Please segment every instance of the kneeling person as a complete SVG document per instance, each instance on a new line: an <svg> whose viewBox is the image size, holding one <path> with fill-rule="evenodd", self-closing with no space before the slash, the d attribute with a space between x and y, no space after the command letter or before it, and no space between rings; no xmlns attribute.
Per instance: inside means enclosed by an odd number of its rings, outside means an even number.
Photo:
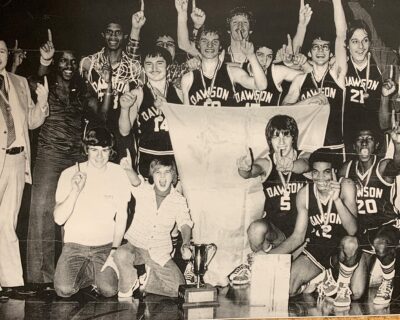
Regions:
<svg viewBox="0 0 400 320"><path fill-rule="evenodd" d="M88 131L83 141L88 160L87 162L79 163L63 171L59 179L56 194L56 204L54 212L55 222L59 225L64 225L64 245L56 268L54 280L54 287L57 295L68 298L83 288L93 285L102 296L110 297L117 293L118 281L116 270L112 257L116 249L121 243L125 231L127 218L127 204L130 199L130 184L123 169L118 165L108 161L113 152L114 140L113 135L105 128L95 128Z"/></svg>
<svg viewBox="0 0 400 320"><path fill-rule="evenodd" d="M191 255L189 245L193 223L190 216L186 200L173 186L177 181L177 175L175 163L168 159L164 158L161 160L155 159L150 163L149 182L145 182L134 172L129 164L125 168L132 184L138 187L132 187L132 193L136 200L136 211L131 225L125 235L128 242L120 247L115 254L115 262L120 273L118 297L130 297L136 289L142 285L141 289L145 292L173 297L177 297L179 285L186 283L183 275L171 257L172 248L171 232L176 224L181 232L183 242L181 250L183 259L189 259ZM140 283L134 266L145 264L147 277L144 283Z"/></svg>

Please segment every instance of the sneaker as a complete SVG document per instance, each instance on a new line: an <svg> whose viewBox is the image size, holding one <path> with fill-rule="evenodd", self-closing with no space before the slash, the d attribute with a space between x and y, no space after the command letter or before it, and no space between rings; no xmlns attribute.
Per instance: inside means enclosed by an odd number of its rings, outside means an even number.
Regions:
<svg viewBox="0 0 400 320"><path fill-rule="evenodd" d="M188 284L194 284L197 282L197 278L195 274L194 273L194 267L192 262L190 260L187 264L187 265L184 272L184 277L187 285Z"/></svg>
<svg viewBox="0 0 400 320"><path fill-rule="evenodd" d="M242 285L250 283L251 278L251 274L250 267L248 264L242 264L237 267L229 274L228 278L233 285Z"/></svg>
<svg viewBox="0 0 400 320"><path fill-rule="evenodd" d="M320 285L324 280L326 276L325 275L326 271L322 271L321 273L307 283L301 286L300 291L300 293L310 294L314 292Z"/></svg>
<svg viewBox="0 0 400 320"><path fill-rule="evenodd" d="M139 279L136 279L134 283L130 289L126 292L123 292L119 291L118 293L118 297L121 298L128 298L132 297L134 291L138 289L140 285Z"/></svg>
<svg viewBox="0 0 400 320"><path fill-rule="evenodd" d="M325 273L325 278L323 282L318 287L318 291L321 295L329 297L332 296L338 292L338 284L333 277L331 269L327 269Z"/></svg>
<svg viewBox="0 0 400 320"><path fill-rule="evenodd" d="M383 280L377 291L377 292L373 301L374 304L382 305L390 303L392 294L393 292L393 288L392 279L388 280L384 279Z"/></svg>
<svg viewBox="0 0 400 320"><path fill-rule="evenodd" d="M351 293L352 295L351 289L350 289L348 284L346 284L340 283L337 290L337 295L334 301L334 306L339 307L349 307L351 303Z"/></svg>

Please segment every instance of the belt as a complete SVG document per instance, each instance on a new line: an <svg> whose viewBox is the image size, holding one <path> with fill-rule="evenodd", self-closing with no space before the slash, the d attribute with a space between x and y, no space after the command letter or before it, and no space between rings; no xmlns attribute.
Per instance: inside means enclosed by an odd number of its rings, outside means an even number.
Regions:
<svg viewBox="0 0 400 320"><path fill-rule="evenodd" d="M6 150L6 154L15 155L20 153L24 151L24 146L19 146L21 147L15 147L7 149Z"/></svg>

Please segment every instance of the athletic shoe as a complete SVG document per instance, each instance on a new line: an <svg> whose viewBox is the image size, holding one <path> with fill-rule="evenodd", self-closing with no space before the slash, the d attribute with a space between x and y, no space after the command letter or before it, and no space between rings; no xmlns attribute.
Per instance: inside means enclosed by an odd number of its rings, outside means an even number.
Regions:
<svg viewBox="0 0 400 320"><path fill-rule="evenodd" d="M388 280L384 279L383 280L377 291L377 292L373 301L374 304L382 305L390 303L392 294L393 292L393 288L392 279Z"/></svg>
<svg viewBox="0 0 400 320"><path fill-rule="evenodd" d="M314 292L320 285L324 280L326 271L322 271L321 273L311 280L306 284L302 285L300 289L300 293L310 294Z"/></svg>
<svg viewBox="0 0 400 320"><path fill-rule="evenodd" d="M228 276L229 281L234 285L242 285L250 283L251 277L251 273L249 264L241 264L232 271Z"/></svg>
<svg viewBox="0 0 400 320"><path fill-rule="evenodd" d="M334 306L339 307L350 307L351 303L351 295L352 293L349 287L349 284L347 284L339 283L338 290L337 288L337 293L336 297L334 301Z"/></svg>
<svg viewBox="0 0 400 320"><path fill-rule="evenodd" d="M197 278L195 274L194 273L194 267L192 262L190 261L189 261L186 266L184 273L184 277L186 281L186 284L193 284L197 283Z"/></svg>
<svg viewBox="0 0 400 320"><path fill-rule="evenodd" d="M131 287L127 292L123 292L119 291L118 293L118 297L121 298L128 298L132 297L134 291L137 290L140 286L139 278L138 280L137 278Z"/></svg>
<svg viewBox="0 0 400 320"><path fill-rule="evenodd" d="M333 277L331 269L327 269L325 273L325 279L321 284L318 289L321 294L328 297L332 296L338 292L338 284Z"/></svg>

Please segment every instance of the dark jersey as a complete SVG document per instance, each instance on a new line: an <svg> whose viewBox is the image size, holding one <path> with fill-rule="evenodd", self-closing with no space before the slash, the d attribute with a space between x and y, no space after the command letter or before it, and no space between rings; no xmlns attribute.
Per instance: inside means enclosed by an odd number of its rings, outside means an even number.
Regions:
<svg viewBox="0 0 400 320"><path fill-rule="evenodd" d="M337 248L339 243L343 237L348 234L342 225L342 222L335 205L333 201L331 204L331 209L328 217L329 205L329 200L325 204L321 202L321 206L323 213L323 217L319 208L316 195L318 191L314 183L310 183L308 186L308 217L309 221L308 224L309 238L310 240L307 246L307 250L324 250L330 248Z"/></svg>
<svg viewBox="0 0 400 320"><path fill-rule="evenodd" d="M198 69L193 71L193 82L191 87L189 90L189 101L191 105L217 106L233 106L233 85L227 69L227 65L223 64L217 72L215 78L213 88L211 88L212 80L204 76L204 85L202 79L202 71ZM209 96L212 101L207 101Z"/></svg>
<svg viewBox="0 0 400 320"><path fill-rule="evenodd" d="M239 84L235 84L234 89L234 101L235 105L251 107L256 106L276 106L280 105L282 90L277 87L273 78L272 73L273 68L273 64L271 63L267 70L267 74L266 76L268 84L266 90L254 90L245 88ZM249 74L249 64L250 63L246 62L243 67Z"/></svg>
<svg viewBox="0 0 400 320"><path fill-rule="evenodd" d="M291 173L290 175L290 179L288 179L288 175L282 174L283 178L288 181L286 191L283 185L278 171L277 171L275 162L272 155L271 158L272 167L269 175L263 183L263 188L265 196L265 204L264 209L266 213L266 219L270 221L284 233L288 237L292 234L295 224L297 216L296 199L297 192L305 185L307 179L303 175Z"/></svg>
<svg viewBox="0 0 400 320"><path fill-rule="evenodd" d="M346 139L350 139L353 133L354 123L354 119L368 123L375 128L379 128L379 110L381 97L382 83L382 78L381 73L373 59L371 57L370 71L368 83L366 86L366 81L367 67L360 71L356 68L351 60L348 61L348 69L346 77L346 105L344 117L344 132ZM369 97L364 97L366 92Z"/></svg>
<svg viewBox="0 0 400 320"><path fill-rule="evenodd" d="M137 120L138 122L138 145L140 151L155 154L173 154L171 141L170 139L168 125L164 115L161 110L154 106L154 97L152 91L146 84L143 88L143 100L138 112ZM167 101L173 103L179 103L181 102L173 86L168 86L166 97Z"/></svg>
<svg viewBox="0 0 400 320"><path fill-rule="evenodd" d="M396 212L393 203L394 196L396 191L395 184L389 184L383 179L378 171L380 161L375 155L373 164L369 170L362 175L358 169L359 163L358 161L350 161L346 171L346 176L354 181L357 187L357 194L358 218L363 228L368 229L377 229L383 224L396 218Z"/></svg>
<svg viewBox="0 0 400 320"><path fill-rule="evenodd" d="M344 103L345 98L344 91L337 83L332 76L330 71L318 82L315 78L313 72L307 74L300 91L300 100L305 100L322 92L328 99L330 106L330 113L326 130L324 145L327 146L337 146L343 144L343 125Z"/></svg>

